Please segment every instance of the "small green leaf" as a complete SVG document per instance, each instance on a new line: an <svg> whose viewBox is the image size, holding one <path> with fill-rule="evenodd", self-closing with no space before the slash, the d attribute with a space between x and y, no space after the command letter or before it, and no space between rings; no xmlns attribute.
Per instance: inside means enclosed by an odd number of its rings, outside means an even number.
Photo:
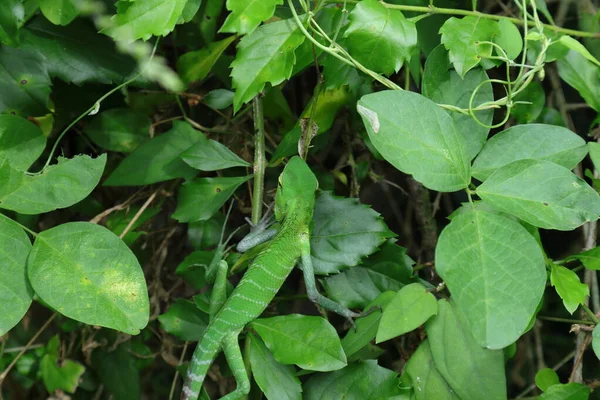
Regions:
<svg viewBox="0 0 600 400"><path fill-rule="evenodd" d="M314 224L311 239L311 254L316 274L325 274L336 273L345 268L357 265L361 258L374 252L387 239L395 235L388 229L380 215L368 206L362 205L355 199L338 197L329 192L321 192L317 194L313 218Z"/></svg>
<svg viewBox="0 0 600 400"><path fill-rule="evenodd" d="M600 198L597 192L593 189L582 179L578 177L565 168L550 161L538 160L518 160L502 167L495 172L481 185L477 189L477 194L496 209L513 215L537 227L568 231L580 226L589 221L596 221L600 215Z"/></svg>
<svg viewBox="0 0 600 400"><path fill-rule="evenodd" d="M503 18L498 21L498 28L499 32L493 41L505 51L510 60L514 60L522 52L523 46L523 40L519 30L508 18ZM494 52L498 53L497 48Z"/></svg>
<svg viewBox="0 0 600 400"><path fill-rule="evenodd" d="M587 50L585 46L575 39L567 35L564 35L560 37L559 41L568 48L577 52L585 58L600 67L600 62Z"/></svg>
<svg viewBox="0 0 600 400"><path fill-rule="evenodd" d="M46 145L46 138L38 127L28 120L21 117L10 115L0 115L0 163L4 160L8 160L13 168L22 171L27 171L32 164L38 159L44 150Z"/></svg>
<svg viewBox="0 0 600 400"><path fill-rule="evenodd" d="M178 204L176 212L171 216L181 222L190 222L210 219L218 210L232 195L239 186L250 179L252 175L247 176L235 177L199 178L186 182L180 189Z"/></svg>
<svg viewBox="0 0 600 400"><path fill-rule="evenodd" d="M300 381L296 376L294 367L289 365L283 365L279 363L274 359L272 354L259 337L252 333L250 333L247 338L250 342L248 355L254 378L261 390L269 400L302 400L302 387Z"/></svg>
<svg viewBox="0 0 600 400"><path fill-rule="evenodd" d="M195 251L187 256L178 266L175 273L180 276L193 287L198 290L202 289L207 283L205 276L206 268L210 265L215 253L214 251Z"/></svg>
<svg viewBox="0 0 600 400"><path fill-rule="evenodd" d="M139 373L136 363L136 359L132 353L130 348L131 342L120 344L114 351L109 351L107 347L101 347L92 353L92 367L98 375L100 381L115 400L129 400L141 398L141 389Z"/></svg>
<svg viewBox="0 0 600 400"><path fill-rule="evenodd" d="M519 124L528 124L536 120L540 115L544 108L546 100L546 95L540 83L533 81L521 92L516 95L513 100L516 102L525 102L530 104L516 103L511 110L511 115L516 119Z"/></svg>
<svg viewBox="0 0 600 400"><path fill-rule="evenodd" d="M275 86L290 78L296 59L294 51L306 38L298 28L293 19L280 21L261 26L252 33L244 37L237 46L237 55L231 66L232 70L231 75L235 89L234 104L234 112L238 111L244 103L249 101L262 91L266 83L270 83Z"/></svg>
<svg viewBox="0 0 600 400"><path fill-rule="evenodd" d="M258 319L251 323L251 327L258 333L277 361L283 364L295 364L304 369L316 371L334 371L345 367L347 363L345 355L335 329L328 321L320 317L293 314L278 317Z"/></svg>
<svg viewBox="0 0 600 400"><path fill-rule="evenodd" d="M598 73L598 67L588 60L582 55L574 50L570 50L565 57L557 61L558 71L561 78L578 91L588 105L598 112L600 112L600 76Z"/></svg>
<svg viewBox="0 0 600 400"><path fill-rule="evenodd" d="M544 293L546 278L543 254L535 239L519 223L504 216L490 213L479 209L475 209L456 215L448 226L441 233L436 250L436 270L449 288L454 300L469 322L471 332L480 346L495 349L501 349L516 341L525 331ZM501 278L502 284L497 284Z"/></svg>
<svg viewBox="0 0 600 400"><path fill-rule="evenodd" d="M440 300L438 304L439 309L437 317L429 319L425 326L434 362L437 369L460 399L479 399L484 392L485 398L491 400L503 400L507 399L504 357L502 350L489 350L481 347L472 335L466 320L458 308L452 301Z"/></svg>
<svg viewBox="0 0 600 400"><path fill-rule="evenodd" d="M594 248L575 255L572 255L566 258L566 260L571 260L575 259L580 260L587 269L594 270L600 270L600 246Z"/></svg>
<svg viewBox="0 0 600 400"><path fill-rule="evenodd" d="M283 0L227 0L226 7L231 13L225 21L219 32L237 33L241 35L251 34L260 24L260 23L269 19L273 16L276 6L283 4Z"/></svg>
<svg viewBox="0 0 600 400"><path fill-rule="evenodd" d="M165 36L172 31L182 14L188 0L148 0L132 2L128 0L121 0L116 3L117 9L117 13L112 19L113 24L109 28L104 30L105 33L117 40L129 42L139 39L148 40L152 36Z"/></svg>
<svg viewBox="0 0 600 400"><path fill-rule="evenodd" d="M129 230L122 239L124 243L130 246L144 233L135 230L160 212L160 207L149 207L142 210L140 206L131 206L124 209L111 213L106 219L106 227L119 236L127 229Z"/></svg>
<svg viewBox="0 0 600 400"><path fill-rule="evenodd" d="M538 388L544 392L546 392L550 386L561 383L557 374L553 369L549 368L544 368L537 372L535 378L535 382Z"/></svg>
<svg viewBox="0 0 600 400"><path fill-rule="evenodd" d="M147 325L149 316L149 301L144 274L136 257L120 239L106 228L86 222L70 222L55 227L38 234L28 259L28 276L34 291L43 301L65 316L87 324L104 326L134 335Z"/></svg>
<svg viewBox="0 0 600 400"><path fill-rule="evenodd" d="M104 111L94 118L86 128L85 133L95 144L107 150L121 152L131 152L143 143L150 139L149 133L151 121L144 113L126 108L118 108Z"/></svg>
<svg viewBox="0 0 600 400"><path fill-rule="evenodd" d="M586 143L580 136L565 128L556 126L541 124L527 124L514 126L508 129L498 133L488 140L473 164L473 176L483 182L496 170L514 161L526 159L550 161L572 170L585 156L587 152Z"/></svg>
<svg viewBox="0 0 600 400"><path fill-rule="evenodd" d="M357 107L372 143L385 159L401 171L413 175L415 179L430 189L445 192L456 191L467 187L470 182L470 160L466 152L467 146L464 138L458 131L452 118L435 103L419 94L406 91L393 91L389 90L363 96L359 101Z"/></svg>
<svg viewBox="0 0 600 400"><path fill-rule="evenodd" d="M26 270L27 258L32 246L27 234L19 227L6 217L0 217L0 302L1 306L0 315L0 336L4 335L20 321L28 310L33 298L33 292L26 275Z"/></svg>
<svg viewBox="0 0 600 400"><path fill-rule="evenodd" d="M441 41L449 52L451 61L460 76L464 77L467 72L479 64L482 57L486 57L492 55L492 45L479 43L485 41L493 41L496 36L500 33L497 22L488 19L471 16L467 16L463 18L450 17L444 24L440 30L441 36Z"/></svg>
<svg viewBox="0 0 600 400"><path fill-rule="evenodd" d="M41 11L46 18L55 25L67 25L75 19L79 13L79 9L75 4L75 0L37 0Z"/></svg>
<svg viewBox="0 0 600 400"><path fill-rule="evenodd" d="M54 336L48 343L46 348L47 352L42 358L40 362L40 370L43 382L48 392L51 394L58 389L71 393L75 392L79 384L80 378L85 371L85 367L79 363L71 360L59 360L59 341L58 336Z"/></svg>
<svg viewBox="0 0 600 400"><path fill-rule="evenodd" d="M248 167L250 164L238 156L222 144L214 140L205 138L204 140L201 140L180 155L182 160L195 169L203 171L213 171L235 167Z"/></svg>
<svg viewBox="0 0 600 400"><path fill-rule="evenodd" d="M4 6L0 8L0 43L5 45L14 46L19 44L19 31L25 12L24 8L20 0L5 0Z"/></svg>
<svg viewBox="0 0 600 400"><path fill-rule="evenodd" d="M105 186L128 186L145 185L182 177L190 178L196 174L195 170L180 159L181 154L198 142L205 139L204 134L192 128L188 122L174 121L172 129L164 134L157 136L136 148L133 152L124 159L104 183Z"/></svg>
<svg viewBox="0 0 600 400"><path fill-rule="evenodd" d="M179 20L178 19L178 24L186 23L192 21L194 17L200 8L202 0L187 0L181 16Z"/></svg>
<svg viewBox="0 0 600 400"><path fill-rule="evenodd" d="M388 74L399 71L405 61L409 60L412 49L417 46L417 31L414 23L406 19L401 11L387 8L376 0L364 0L359 2L349 15L350 22L347 27L344 35L345 41L344 43L353 57L367 68L379 73Z"/></svg>
<svg viewBox="0 0 600 400"><path fill-rule="evenodd" d="M216 110L221 110L227 108L233 104L234 92L224 89L216 89L211 91L205 96L204 95L203 101L207 106Z"/></svg>
<svg viewBox="0 0 600 400"><path fill-rule="evenodd" d="M586 284L581 283L580 279L576 273L562 266L552 264L550 279L552 286L554 287L561 298L565 307L572 315L577 309L580 304L584 304L586 297L589 296L589 288Z"/></svg>
<svg viewBox="0 0 600 400"><path fill-rule="evenodd" d="M418 283L414 283L406 286L399 290L395 296L388 305L386 309L383 313L377 334L376 344L404 334L417 328L428 320L432 316L437 314L437 302L434 295L426 291L425 287Z"/></svg>
<svg viewBox="0 0 600 400"><path fill-rule="evenodd" d="M578 383L569 383L567 384L559 384L551 386L548 390L539 397L539 400L588 400L590 393L590 389L588 386Z"/></svg>
<svg viewBox="0 0 600 400"><path fill-rule="evenodd" d="M412 382L412 388L416 400L428 400L432 399L441 400L459 400L459 399L436 368L431 351L429 340L425 339L419 346L410 358L406 364L404 372L409 377Z"/></svg>
<svg viewBox="0 0 600 400"><path fill-rule="evenodd" d="M231 36L218 42L210 43L207 47L196 51L188 52L179 57L177 64L177 70L185 84L203 80L209 73L219 58L222 54L236 38L236 36Z"/></svg>
<svg viewBox="0 0 600 400"><path fill-rule="evenodd" d="M304 400L338 400L342 399L351 400L370 400L393 399L402 393L399 387L399 380L396 372L379 366L375 360L371 360L352 364L347 367L335 372L324 374L314 374L304 385Z"/></svg>
<svg viewBox="0 0 600 400"><path fill-rule="evenodd" d="M158 316L158 320L165 331L185 341L200 341L208 324L208 315L200 311L193 302L182 299L176 299L175 303L171 305L167 312Z"/></svg>
<svg viewBox="0 0 600 400"><path fill-rule="evenodd" d="M106 153L94 159L86 155L77 156L72 159L58 157L58 163L49 166L37 175L28 175L15 170L7 161L0 165L0 183L8 182L5 177L10 174L10 183L4 189L0 187L0 208L11 210L24 214L38 214L72 206L87 197L97 185L102 175L106 161Z"/></svg>
<svg viewBox="0 0 600 400"><path fill-rule="evenodd" d="M600 325L596 325L592 333L592 347L595 354L598 359L600 359Z"/></svg>

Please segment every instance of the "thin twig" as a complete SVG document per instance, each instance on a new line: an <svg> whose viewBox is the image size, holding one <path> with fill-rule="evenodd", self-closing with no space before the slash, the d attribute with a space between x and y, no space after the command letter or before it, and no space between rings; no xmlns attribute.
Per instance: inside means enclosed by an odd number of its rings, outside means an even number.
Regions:
<svg viewBox="0 0 600 400"><path fill-rule="evenodd" d="M262 94L258 94L253 101L255 136L255 144L254 165L253 169L254 175L254 185L252 205L252 214L251 219L254 225L258 224L261 218L263 204L264 186L264 175L266 166L265 145L265 132Z"/></svg>
<svg viewBox="0 0 600 400"><path fill-rule="evenodd" d="M129 223L124 230L120 235L120 239L123 239L141 215L148 207L150 205L157 195L162 189L162 184L156 191L151 194L151 195L137 212Z"/></svg>
<svg viewBox="0 0 600 400"><path fill-rule="evenodd" d="M179 375L179 371L175 368L175 375L174 375L170 391L169 400L172 400L174 395L175 389ZM185 355L187 351L188 343L190 342L186 341L183 348L179 361L179 366L181 366L185 357Z"/></svg>

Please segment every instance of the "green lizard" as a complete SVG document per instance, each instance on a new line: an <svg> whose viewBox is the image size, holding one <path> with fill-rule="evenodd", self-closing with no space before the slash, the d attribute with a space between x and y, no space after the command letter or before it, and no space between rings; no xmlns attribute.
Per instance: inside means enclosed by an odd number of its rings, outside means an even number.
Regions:
<svg viewBox="0 0 600 400"><path fill-rule="evenodd" d="M275 200L275 217L280 224L280 228L270 243L260 252L230 296L212 318L192 357L182 393L182 400L196 400L202 388L203 382L210 366L222 348L237 383L237 389L220 400L238 400L249 392L250 382L244 365L238 340L239 334L246 325L260 316L279 290L299 259L302 263L305 282L309 299L325 308L337 313L347 318L354 318L362 316L322 295L317 291L310 252L310 236L309 227L312 220L316 189L318 185L316 178L305 162L300 157L294 157L289 161L279 179L279 184ZM217 296L224 296L224 291L220 291ZM216 299L216 304L222 304L222 300Z"/></svg>

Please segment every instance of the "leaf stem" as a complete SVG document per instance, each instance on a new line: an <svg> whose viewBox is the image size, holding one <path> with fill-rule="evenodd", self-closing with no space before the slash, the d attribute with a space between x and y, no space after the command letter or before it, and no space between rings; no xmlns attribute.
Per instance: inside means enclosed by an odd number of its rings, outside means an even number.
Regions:
<svg viewBox="0 0 600 400"><path fill-rule="evenodd" d="M264 176L266 165L265 142L264 116L262 95L260 92L253 100L254 121L255 133L254 140L255 144L254 165L253 169L254 175L254 195L252 203L252 214L251 219L254 225L258 224L261 218L264 187Z"/></svg>
<svg viewBox="0 0 600 400"><path fill-rule="evenodd" d="M571 319L555 317L545 316L538 316L537 318L541 320L556 322L560 322L572 324L589 325L594 325L596 324L592 321L588 320L583 320Z"/></svg>
<svg viewBox="0 0 600 400"><path fill-rule="evenodd" d="M590 308L586 305L582 303L580 305L584 311L585 311L595 324L600 324L600 320Z"/></svg>

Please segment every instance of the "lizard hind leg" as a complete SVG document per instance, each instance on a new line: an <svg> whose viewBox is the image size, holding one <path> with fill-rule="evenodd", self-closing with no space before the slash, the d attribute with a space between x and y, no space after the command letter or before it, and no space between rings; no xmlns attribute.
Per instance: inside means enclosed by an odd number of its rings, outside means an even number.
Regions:
<svg viewBox="0 0 600 400"><path fill-rule="evenodd" d="M223 341L223 350L229 366L235 378L237 386L234 391L221 398L221 400L238 400L247 395L250 390L250 383L243 359L238 341L239 330L226 336Z"/></svg>

